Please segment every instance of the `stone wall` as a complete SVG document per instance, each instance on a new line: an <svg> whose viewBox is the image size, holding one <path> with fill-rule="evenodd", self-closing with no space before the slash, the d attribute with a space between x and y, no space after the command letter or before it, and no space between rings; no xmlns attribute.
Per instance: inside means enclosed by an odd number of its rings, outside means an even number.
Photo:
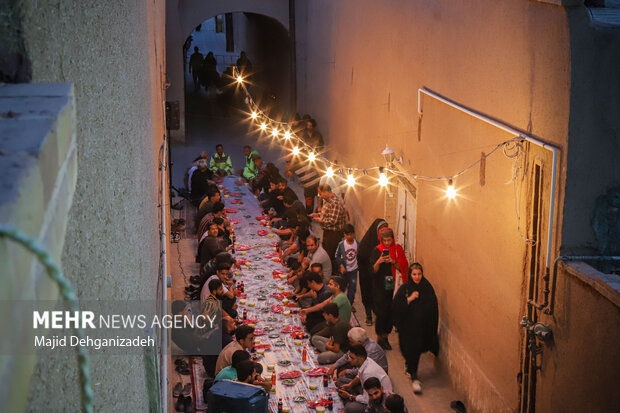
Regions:
<svg viewBox="0 0 620 413"><path fill-rule="evenodd" d="M66 275L76 286L81 299L115 300L156 299L159 264L158 201L158 152L163 134L163 99L162 95L164 64L163 39L164 16L161 3L153 2L76 2L63 0L52 2L23 1L23 22L26 47L33 64L33 80L39 82L69 82L74 84L77 116L78 178L73 205L70 212L62 263ZM93 357L92 368L96 411L113 412L129 410L144 411L157 406L158 377L145 373L152 362L152 355L142 356ZM75 358L58 356L38 360L31 382L28 411L78 411L80 401Z"/></svg>

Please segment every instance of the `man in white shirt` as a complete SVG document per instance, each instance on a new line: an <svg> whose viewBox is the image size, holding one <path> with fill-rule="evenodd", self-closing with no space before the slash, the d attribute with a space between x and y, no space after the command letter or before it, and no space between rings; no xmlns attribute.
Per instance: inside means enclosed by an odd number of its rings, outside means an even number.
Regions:
<svg viewBox="0 0 620 413"><path fill-rule="evenodd" d="M349 350L349 362L351 366L359 368L358 377L362 384L369 378L374 377L379 380L384 391L392 393L392 385L389 376L385 373L384 369L373 360L367 357L367 353L363 345L353 345ZM345 413L363 413L368 406L369 400L369 395L365 389L361 395L353 395L347 391L346 386L342 386L337 392L345 404Z"/></svg>
<svg viewBox="0 0 620 413"><path fill-rule="evenodd" d="M201 291L200 297L201 301L206 300L211 294L209 287L209 282L214 279L221 279L223 286L223 295L231 299L235 298L235 293L234 288L228 288L232 286L232 282L229 278L229 276L231 265L225 262L221 262L218 266L215 274L208 278L204 284Z"/></svg>

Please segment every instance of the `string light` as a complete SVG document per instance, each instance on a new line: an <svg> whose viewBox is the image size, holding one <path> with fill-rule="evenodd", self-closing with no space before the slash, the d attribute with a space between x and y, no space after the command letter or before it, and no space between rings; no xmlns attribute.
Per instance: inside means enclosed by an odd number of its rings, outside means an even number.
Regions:
<svg viewBox="0 0 620 413"><path fill-rule="evenodd" d="M238 75L236 81L237 79L237 83L241 84L243 81L243 79L241 75Z"/></svg>
<svg viewBox="0 0 620 413"><path fill-rule="evenodd" d="M285 131L284 135L284 139L287 140L289 140L291 138L291 134L290 131L286 130L288 131Z"/></svg>
<svg viewBox="0 0 620 413"><path fill-rule="evenodd" d="M316 154L315 156L314 152L310 152L308 155L308 159L310 162L314 162L316 159Z"/></svg>
<svg viewBox="0 0 620 413"><path fill-rule="evenodd" d="M266 131L267 127L266 123L264 122L262 122L260 126L260 128L262 131Z"/></svg>
<svg viewBox="0 0 620 413"><path fill-rule="evenodd" d="M256 120L258 116L257 112L255 111L253 111L251 115L251 118L254 120Z"/></svg>
<svg viewBox="0 0 620 413"><path fill-rule="evenodd" d="M449 179L448 186L446 192L446 197L450 199L454 199L456 195L456 190L453 184L453 183L452 179Z"/></svg>
<svg viewBox="0 0 620 413"><path fill-rule="evenodd" d="M380 171L379 178L378 182L381 187L386 187L388 184L388 180L386 175L384 172L384 168L382 167L380 167Z"/></svg>
<svg viewBox="0 0 620 413"><path fill-rule="evenodd" d="M272 133L271 133L273 137L277 137L278 136L278 132L277 128L273 128Z"/></svg>
<svg viewBox="0 0 620 413"><path fill-rule="evenodd" d="M332 178L334 175L334 171L332 167L330 165L325 172L325 176L328 178Z"/></svg>
<svg viewBox="0 0 620 413"><path fill-rule="evenodd" d="M349 187L353 187L354 186L356 182L355 178L351 172L352 171L349 171L347 179L347 184Z"/></svg>
<svg viewBox="0 0 620 413"><path fill-rule="evenodd" d="M296 156L299 155L300 151L298 146L295 146L292 150L292 154Z"/></svg>

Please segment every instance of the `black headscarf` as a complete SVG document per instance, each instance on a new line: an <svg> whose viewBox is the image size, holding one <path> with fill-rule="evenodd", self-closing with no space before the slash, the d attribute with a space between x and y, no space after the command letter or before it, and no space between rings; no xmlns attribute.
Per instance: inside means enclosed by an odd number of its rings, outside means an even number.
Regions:
<svg viewBox="0 0 620 413"><path fill-rule="evenodd" d="M379 241L379 227L387 226L388 224L384 219L378 218L372 223L366 232L364 236L360 242L358 249L358 262L367 265L369 261L371 252L377 245Z"/></svg>
<svg viewBox="0 0 620 413"><path fill-rule="evenodd" d="M435 292L429 281L423 276L419 284L416 284L411 277L402 285L401 285L393 299L392 308L396 326L402 339L410 346L414 346L421 351L430 351L437 356L439 348L437 332L438 324L438 304ZM411 295L415 291L419 291L419 297L410 303L407 303L407 297Z"/></svg>

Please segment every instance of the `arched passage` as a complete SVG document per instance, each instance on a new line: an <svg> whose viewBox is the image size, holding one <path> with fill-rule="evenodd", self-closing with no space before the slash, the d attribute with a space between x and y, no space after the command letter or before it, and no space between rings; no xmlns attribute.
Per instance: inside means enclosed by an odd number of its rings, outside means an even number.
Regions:
<svg viewBox="0 0 620 413"><path fill-rule="evenodd" d="M168 87L166 95L166 100L179 102L180 116L180 129L171 132L172 139L184 142L185 136L184 68L183 46L187 39L195 28L209 18L227 13L239 12L250 13L268 18L279 25L288 34L288 0L265 0L260 2L247 0L216 0L207 2L199 0L168 0L166 4L166 72Z"/></svg>

